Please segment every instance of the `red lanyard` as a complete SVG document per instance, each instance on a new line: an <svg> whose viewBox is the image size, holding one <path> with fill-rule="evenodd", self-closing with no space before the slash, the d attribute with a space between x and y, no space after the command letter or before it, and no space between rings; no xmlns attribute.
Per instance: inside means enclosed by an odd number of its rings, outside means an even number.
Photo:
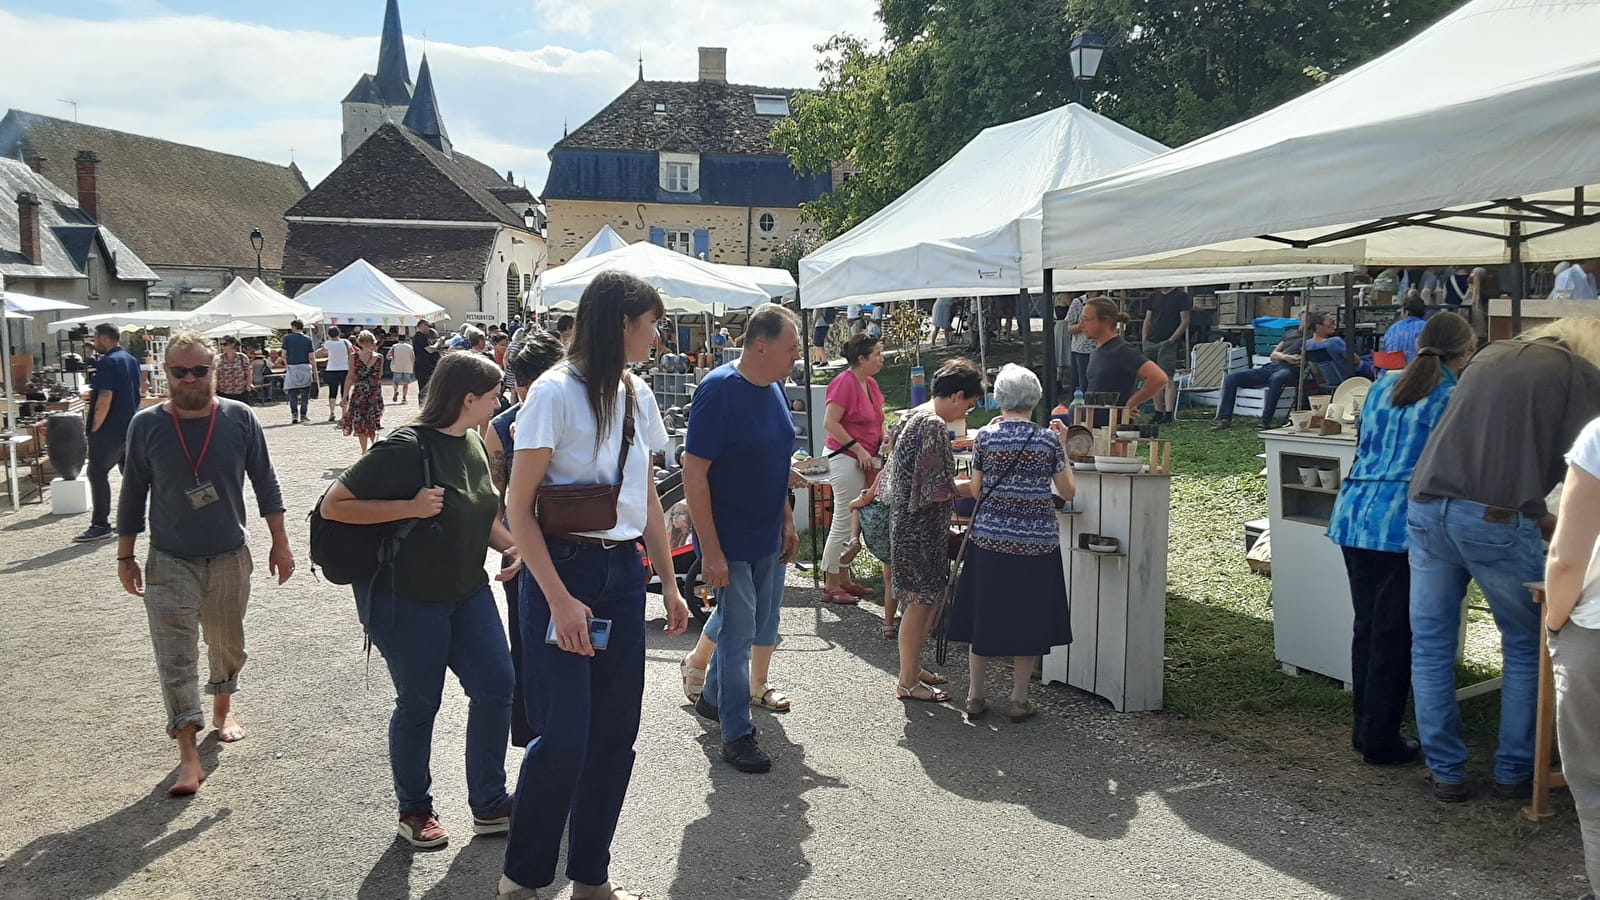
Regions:
<svg viewBox="0 0 1600 900"><path fill-rule="evenodd" d="M204 442L198 460L191 456L186 440L182 431L176 410L169 401L168 405L182 450L195 478L196 483L199 484L199 472L210 446L217 416L218 402L214 397Z"/></svg>

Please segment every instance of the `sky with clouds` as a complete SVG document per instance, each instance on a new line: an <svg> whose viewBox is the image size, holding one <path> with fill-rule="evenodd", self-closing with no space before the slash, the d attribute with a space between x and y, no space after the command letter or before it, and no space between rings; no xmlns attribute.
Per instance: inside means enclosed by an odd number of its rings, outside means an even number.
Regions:
<svg viewBox="0 0 1600 900"><path fill-rule="evenodd" d="M0 0L0 35L5 35L6 64L0 77L0 106L71 119L74 113L85 122L285 164L293 157L314 185L339 163L340 102L362 73L374 71L385 0L280 0L244 3L227 0ZM551 144L599 110L637 77L639 55L651 80L694 80L698 46L727 46L730 81L791 88L816 86L816 45L842 30L875 39L881 35L872 0L512 0L400 0L412 78L426 48L446 126L456 147L541 191Z"/></svg>

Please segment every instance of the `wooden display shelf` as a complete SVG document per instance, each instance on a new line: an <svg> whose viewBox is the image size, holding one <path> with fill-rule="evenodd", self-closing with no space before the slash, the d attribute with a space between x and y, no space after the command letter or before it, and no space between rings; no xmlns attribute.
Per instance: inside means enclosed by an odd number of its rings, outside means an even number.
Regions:
<svg viewBox="0 0 1600 900"><path fill-rule="evenodd" d="M1306 485L1286 484L1282 485L1285 490L1289 490L1333 496L1336 496L1339 492L1338 488L1331 489L1318 486L1314 487Z"/></svg>
<svg viewBox="0 0 1600 900"><path fill-rule="evenodd" d="M1082 548L1071 548L1071 552L1075 554L1081 554L1096 557L1116 559L1126 559L1129 555L1123 551L1113 552L1103 552Z"/></svg>
<svg viewBox="0 0 1600 900"><path fill-rule="evenodd" d="M1285 515L1281 517L1286 521L1290 521L1312 526L1321 527L1327 527L1330 523L1330 519L1323 519L1294 515Z"/></svg>

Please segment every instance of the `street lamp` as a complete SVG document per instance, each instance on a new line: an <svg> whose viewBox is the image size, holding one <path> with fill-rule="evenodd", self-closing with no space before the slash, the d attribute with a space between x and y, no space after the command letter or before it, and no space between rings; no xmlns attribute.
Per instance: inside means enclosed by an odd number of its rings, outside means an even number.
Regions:
<svg viewBox="0 0 1600 900"><path fill-rule="evenodd" d="M256 254L256 278L259 280L262 276L262 270L261 257L264 244L264 237L259 228L253 228L249 236L249 240Z"/></svg>
<svg viewBox="0 0 1600 900"><path fill-rule="evenodd" d="M1079 85L1079 104L1087 107L1087 86L1097 75L1107 45L1103 38L1086 29L1073 39L1069 47L1069 59L1076 79Z"/></svg>

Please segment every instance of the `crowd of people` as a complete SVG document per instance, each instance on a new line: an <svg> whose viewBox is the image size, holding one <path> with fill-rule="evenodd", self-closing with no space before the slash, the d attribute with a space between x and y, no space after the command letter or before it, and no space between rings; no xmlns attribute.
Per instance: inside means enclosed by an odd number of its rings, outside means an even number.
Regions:
<svg viewBox="0 0 1600 900"><path fill-rule="evenodd" d="M688 628L652 462L669 441L653 392L632 370L659 346L664 304L655 289L630 276L605 272L589 286L571 323L441 339L427 322L387 350L370 330L314 345L298 322L283 340L292 422L304 421L317 360L348 389L329 414L364 447L319 503L322 518L351 526L407 525L386 575L352 585L354 615L384 659L397 695L387 738L400 838L419 848L449 841L431 790L431 746L445 675L453 672L469 698L465 765L473 833L508 835L500 898L534 898L553 882L563 840L575 898L626 898L609 880L609 850L634 766L644 681L647 564L658 578L668 636ZM1505 666L1493 793L1514 798L1529 793L1541 615L1524 585L1546 576L1560 741L1594 876L1600 876L1600 731L1587 713L1600 693L1600 562L1600 318L1570 318L1481 350L1467 320L1443 311L1421 322L1410 366L1378 381L1365 402L1356 463L1343 482L1328 533L1343 551L1355 607L1353 748L1375 766L1425 760L1433 796L1454 803L1472 796L1453 678L1461 603L1469 580L1480 584L1502 634ZM1007 364L989 386L975 362L952 358L931 376L928 401L885 425L881 339L863 329L845 344L846 367L827 387L825 420L835 515L822 560L825 603L854 604L871 591L850 579L849 559L862 542L885 563L884 635L899 642L894 696L905 702L948 702L947 678L924 665L925 647L942 611L946 639L970 643L966 715L985 716L987 660L1012 657L1012 689L1003 713L1018 723L1037 713L1027 694L1038 657L1072 640L1055 510L1076 492L1062 428L1032 422L1044 389L1033 371ZM138 411L138 369L106 327L90 400L92 531L118 537L118 579L146 605L169 733L180 753L171 793L194 793L205 778L195 743L207 720L198 685L199 636L206 638L211 724L224 742L246 736L232 701L246 659L243 620L251 591L245 480L270 531L269 569L281 585L297 570L262 424L237 391L238 345L180 333L166 347L167 402ZM770 771L750 709L788 710L793 702L769 678L787 566L799 553L790 492L806 482L792 467L795 429L783 387L803 349L800 318L771 303L750 313L738 359L708 373L690 405L682 477L703 579L717 605L679 673L693 710L721 730L723 761L743 773ZM1123 314L1106 298L1080 298L1065 306L1072 337L1093 344L1082 365L1087 384L1133 409L1165 391L1169 353L1122 338ZM419 384L420 414L379 441L385 361ZM960 478L952 438L987 393L1001 414L972 437L970 477ZM1158 345L1173 340L1187 310L1172 297L1147 311L1142 333ZM1329 321L1311 315L1309 340L1280 343L1274 367L1331 338ZM484 557L496 551L511 631L502 626ZM954 546L950 524L959 500L973 505L962 547ZM109 529L109 467L122 465L115 531ZM503 765L507 742L526 748L514 789ZM1418 738L1401 733L1407 697L1414 695ZM1564 479L1559 518L1545 498Z"/></svg>

